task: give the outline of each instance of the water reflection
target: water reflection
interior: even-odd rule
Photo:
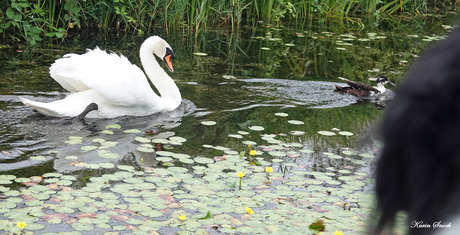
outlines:
[[[54,162],[54,170],[61,172],[70,172],[80,168],[73,166],[72,161],[65,158],[69,156],[78,156],[78,161],[90,164],[97,164],[103,162],[110,162],[115,164],[124,159],[109,159],[98,157],[98,152],[93,151],[89,152],[80,150],[84,146],[94,144],[91,139],[100,137],[107,141],[112,141],[117,144],[110,148],[111,152],[124,156],[135,151],[138,145],[132,144],[135,134],[127,134],[120,131],[116,132],[112,135],[104,135],[99,133],[107,129],[106,127],[113,124],[119,124],[123,125],[123,129],[137,129],[144,132],[150,132],[153,128],[157,131],[173,129],[182,124],[182,118],[194,112],[197,109],[193,102],[184,99],[181,105],[175,110],[170,112],[153,114],[153,115],[141,117],[122,117],[110,119],[88,119],[83,122],[74,122],[69,125],[54,122],[54,118],[44,116],[35,112],[29,108],[25,108],[18,103],[18,96],[8,96],[10,100],[14,100],[17,106],[14,110],[21,110],[22,115],[22,119],[17,119],[18,112],[3,112],[2,120],[9,126],[15,126],[14,136],[10,136],[8,133],[2,137],[2,141],[6,144],[2,153],[1,157],[4,161],[0,164],[0,170],[5,171],[15,170],[41,164],[50,161]],[[76,145],[66,143],[72,136],[83,137],[83,143]],[[46,155],[46,160],[42,161],[28,160],[31,155]],[[174,134],[166,132],[157,134],[157,138]],[[42,98],[44,102],[49,102],[50,98]],[[142,154],[136,153],[141,157],[136,160],[140,163]],[[146,164],[150,163],[146,158]],[[53,150],[48,153],[47,150]]]
[[[449,15],[443,18],[427,17],[418,21],[402,19],[389,19],[377,22],[363,18],[364,28],[347,20],[339,21],[315,19],[306,19],[304,23],[288,24],[277,27],[260,22],[249,22],[241,30],[209,29],[198,34],[185,31],[170,31],[168,41],[177,55],[174,65],[176,72],[172,75],[186,100],[190,101],[180,114],[175,113],[137,118],[128,117],[106,120],[92,120],[86,125],[77,122],[66,126],[51,124],[49,119],[34,113],[17,100],[18,95],[32,96],[39,101],[50,101],[62,88],[48,76],[48,66],[56,59],[69,52],[84,53],[85,48],[99,47],[122,53],[139,66],[138,49],[144,38],[123,34],[101,34],[97,32],[75,35],[70,40],[49,42],[41,48],[19,45],[1,46],[0,65],[3,69],[0,75],[0,160],[0,171],[6,171],[36,164],[43,164],[43,171],[50,171],[50,166],[59,171],[71,171],[75,169],[63,160],[64,156],[79,155],[82,161],[102,161],[92,153],[81,152],[80,146],[90,144],[90,138],[101,136],[100,132],[108,125],[117,123],[126,128],[145,130],[154,127],[159,127],[162,135],[178,135],[186,138],[187,142],[182,146],[176,146],[174,150],[194,156],[213,157],[221,152],[203,151],[202,144],[223,145],[240,151],[245,145],[227,136],[241,130],[246,130],[249,125],[263,125],[267,134],[287,133],[293,130],[306,132],[304,136],[285,136],[283,140],[301,143],[317,152],[312,155],[302,155],[308,161],[324,161],[319,154],[325,151],[340,153],[342,146],[351,147],[359,135],[364,135],[382,113],[374,107],[384,106],[383,102],[370,103],[361,102],[354,97],[332,92],[338,76],[358,81],[368,81],[368,77],[384,74],[394,81],[400,80],[406,67],[432,41],[438,39],[447,32],[441,25],[452,25],[457,16]],[[140,153],[135,153],[134,134],[115,134],[107,138],[118,143],[112,150],[132,164],[139,164]],[[331,139],[323,138],[316,133],[321,130],[329,130],[334,127],[354,132],[356,136]],[[305,126],[292,126],[273,114],[280,111],[288,113],[290,118],[303,121]],[[86,142],[76,146],[68,146],[65,142],[70,136],[83,136]],[[33,163],[29,158],[38,155],[45,155],[50,162]],[[212,120],[218,122],[216,126],[202,128],[202,120]],[[206,52],[208,56],[196,56],[192,52]],[[237,79],[224,79],[223,75],[232,75]],[[254,140],[261,140],[254,134]],[[59,153],[48,154],[50,150]]]

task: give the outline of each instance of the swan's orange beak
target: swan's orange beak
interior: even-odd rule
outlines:
[[[171,72],[175,72],[174,71],[172,64],[172,54],[168,54],[170,55],[166,55],[164,58],[164,60],[168,68]]]

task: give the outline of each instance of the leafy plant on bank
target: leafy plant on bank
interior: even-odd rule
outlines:
[[[435,9],[446,9],[455,5],[455,2],[447,0],[434,1],[422,0],[366,0],[362,1],[350,0],[236,0],[229,1],[211,0],[115,0],[107,1],[85,0],[10,0],[0,2],[0,32],[4,36],[19,40],[23,39],[34,45],[45,37],[63,38],[73,31],[88,29],[113,29],[141,34],[156,28],[174,29],[183,28],[197,33],[207,27],[225,27],[239,28],[240,23],[245,20],[263,20],[276,24],[280,24],[286,19],[300,19],[314,15],[341,18],[348,17],[355,14],[373,14],[377,16],[384,13],[390,15],[399,12],[409,12],[413,14],[419,14]],[[361,22],[355,18],[354,22]]]

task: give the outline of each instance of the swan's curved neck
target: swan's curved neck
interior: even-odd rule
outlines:
[[[143,66],[146,74],[152,83],[156,88],[160,94],[161,98],[161,102],[163,102],[166,107],[171,107],[170,110],[174,109],[180,105],[182,98],[179,90],[177,86],[170,76],[167,74],[157,61],[153,52],[155,45],[149,44],[145,42],[140,49],[140,59]],[[153,89],[152,92],[154,94]]]

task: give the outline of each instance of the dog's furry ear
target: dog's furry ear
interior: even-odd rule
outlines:
[[[418,61],[412,66],[408,75],[398,88],[396,92],[396,97],[386,110],[380,127],[383,136],[384,146],[382,153],[378,161],[376,172],[376,189],[378,204],[378,210],[381,214],[377,230],[379,231],[386,225],[391,225],[398,211],[407,211],[409,218],[409,222],[414,220],[423,221],[429,224],[448,218],[447,213],[453,214],[451,206],[460,202],[460,154],[460,28],[455,28],[446,39],[441,41],[424,53]],[[431,234],[432,229],[413,230],[409,229],[409,234]]]

